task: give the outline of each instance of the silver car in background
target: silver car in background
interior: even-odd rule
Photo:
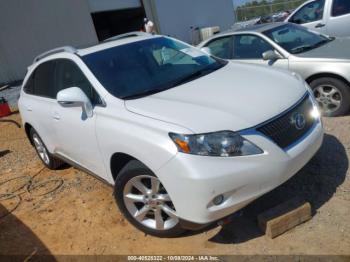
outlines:
[[[350,108],[350,39],[329,37],[318,33],[313,32],[301,26],[289,23],[274,23],[270,24],[256,25],[236,31],[230,31],[219,34],[201,43],[198,47],[211,54],[220,58],[226,59],[239,62],[259,64],[264,65],[287,69],[300,74],[311,87],[319,104],[324,116],[338,116],[346,114]]]

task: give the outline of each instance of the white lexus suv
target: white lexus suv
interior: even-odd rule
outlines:
[[[19,107],[26,133],[42,161],[48,168],[53,169],[66,162],[100,178],[115,187],[115,198],[120,210],[133,225],[148,234],[163,237],[176,236],[189,229],[197,229],[222,219],[240,209],[255,199],[285,182],[306,164],[318,150],[323,140],[323,129],[316,104],[308,86],[298,75],[285,71],[257,66],[222,61],[184,43],[168,37],[131,33],[91,47],[77,50],[71,47],[58,48],[38,56],[30,67],[24,80],[19,102]]]

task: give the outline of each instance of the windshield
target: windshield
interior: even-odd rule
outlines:
[[[323,45],[333,40],[325,36],[315,33],[296,25],[290,24],[286,24],[281,26],[274,28],[264,32],[264,34],[290,53],[295,54],[302,53],[314,49]]]
[[[122,99],[133,99],[142,97],[163,91],[205,75],[218,69],[227,63],[213,58],[201,51],[177,41],[164,37],[158,37],[150,39],[126,44],[83,56],[82,59],[104,87],[113,95]]]

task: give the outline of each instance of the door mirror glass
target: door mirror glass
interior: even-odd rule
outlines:
[[[264,52],[262,56],[263,56],[263,60],[268,61],[275,61],[279,59],[282,59],[283,58],[280,54],[273,50],[269,50],[269,51]]]
[[[90,100],[87,96],[80,88],[76,87],[72,87],[59,91],[57,95],[57,101],[61,106],[66,107],[82,107],[83,113],[88,117],[92,117],[93,115],[93,108]]]
[[[202,47],[201,50],[202,51],[207,54],[210,55],[212,55],[211,50],[209,47]]]

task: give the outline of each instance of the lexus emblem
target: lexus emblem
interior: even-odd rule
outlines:
[[[296,113],[292,116],[291,120],[291,124],[295,126],[296,129],[301,130],[305,127],[306,123],[306,120],[304,115],[300,113]]]

